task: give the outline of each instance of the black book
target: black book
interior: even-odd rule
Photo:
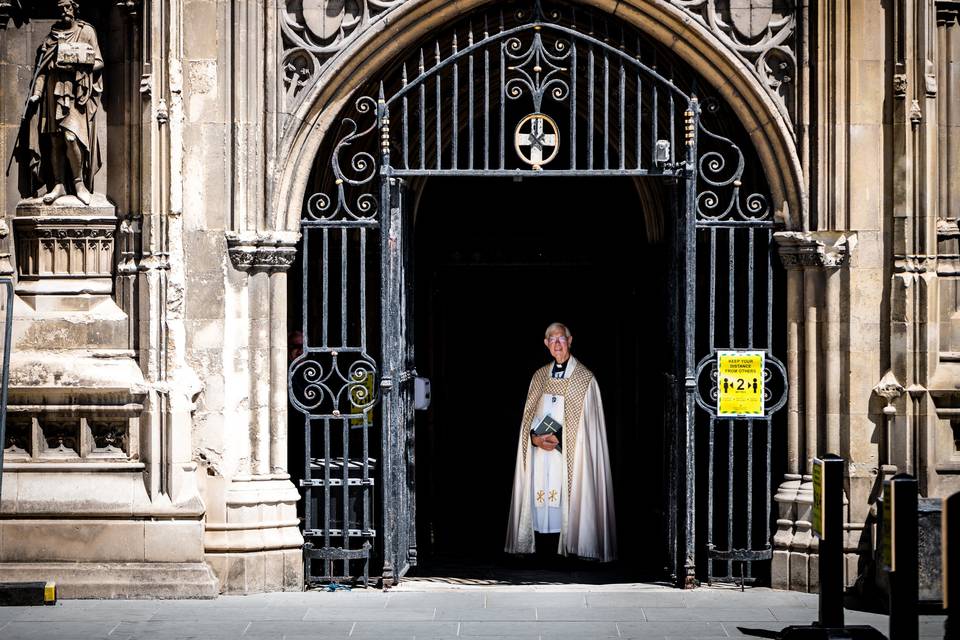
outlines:
[[[532,435],[539,436],[553,435],[562,442],[562,424],[547,414],[531,431]],[[562,450],[561,445],[557,445],[557,450]]]

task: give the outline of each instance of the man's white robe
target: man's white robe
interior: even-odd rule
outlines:
[[[560,484],[560,537],[558,553],[610,562],[616,557],[616,532],[612,481],[601,397],[598,385],[591,372],[571,357],[561,380],[551,378],[552,363],[538,370],[532,379],[521,425],[505,549],[507,553],[526,554],[535,552],[534,531],[549,532],[554,531],[548,499],[538,500],[538,492]],[[562,453],[542,451],[530,443],[530,431],[547,412],[562,423]],[[562,410],[554,410],[556,395],[561,395]],[[563,478],[555,483],[557,470]],[[561,455],[565,464],[555,464]]]

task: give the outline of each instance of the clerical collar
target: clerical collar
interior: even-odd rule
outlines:
[[[568,360],[563,363],[557,363],[555,360],[551,374],[555,378],[562,378],[565,372],[570,361],[569,357]]]

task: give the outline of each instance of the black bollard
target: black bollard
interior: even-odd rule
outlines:
[[[946,615],[944,626],[944,639],[949,640],[960,637],[960,491],[943,500],[942,507],[942,535],[941,540],[942,562],[942,581],[943,605]]]
[[[860,640],[885,640],[884,636],[871,626],[844,626],[844,564],[843,549],[844,537],[843,496],[845,459],[833,454],[828,454],[822,459],[814,459],[813,478],[814,489],[812,522],[814,534],[819,538],[819,571],[820,585],[818,622],[809,626],[791,626],[781,630],[780,640],[825,640],[829,639]]]
[[[839,628],[844,626],[843,594],[844,590],[844,566],[843,547],[844,539],[843,516],[843,481],[845,461],[837,455],[827,454],[823,460],[816,460],[814,468],[814,533],[819,537],[819,573],[820,583],[819,606],[819,622],[823,627]],[[820,513],[817,512],[818,474],[819,475]]]
[[[918,605],[918,484],[916,479],[908,474],[898,474],[884,483],[884,536],[882,549],[884,564],[889,574],[889,615],[891,640],[912,640],[918,637],[919,628]]]

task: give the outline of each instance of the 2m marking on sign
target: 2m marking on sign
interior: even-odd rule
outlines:
[[[765,417],[764,392],[764,377],[765,351],[717,351],[717,415],[728,417]]]

